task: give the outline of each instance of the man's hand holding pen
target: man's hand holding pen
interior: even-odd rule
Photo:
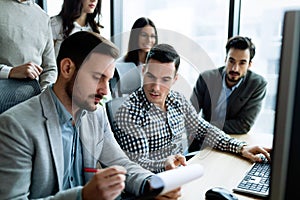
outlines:
[[[83,187],[82,192],[82,199],[85,200],[99,199],[112,200],[119,196],[125,187],[126,173],[127,172],[125,168],[120,166],[112,166],[104,169],[100,169],[86,168],[83,170],[86,172],[90,172],[95,173],[92,179]]]

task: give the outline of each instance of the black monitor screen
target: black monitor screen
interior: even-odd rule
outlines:
[[[300,10],[294,11],[286,11],[284,18],[282,38],[279,78],[277,94],[276,109],[274,131],[273,151],[272,156],[271,179],[271,183],[269,199],[274,200],[293,199],[296,195],[298,196],[299,185],[297,182],[300,177],[300,58]]]

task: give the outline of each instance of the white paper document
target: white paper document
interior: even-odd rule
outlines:
[[[198,164],[189,164],[191,165],[183,166],[179,167],[175,169],[162,172],[155,175],[151,177],[150,181],[150,185],[152,189],[156,190],[160,190],[162,191],[158,194],[163,194],[175,189],[189,182],[199,178],[203,175],[203,169],[202,165]]]

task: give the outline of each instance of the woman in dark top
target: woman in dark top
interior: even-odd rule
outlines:
[[[153,22],[150,19],[145,17],[140,17],[142,18],[137,19],[133,25],[131,31],[129,39],[129,41],[127,53],[124,58],[124,62],[133,62],[137,66],[143,65],[145,62],[146,56],[152,47],[158,43],[157,35],[157,31],[155,26]]]

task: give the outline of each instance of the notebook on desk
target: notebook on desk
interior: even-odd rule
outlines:
[[[247,171],[242,179],[233,190],[235,192],[262,197],[266,197],[269,195],[270,177],[271,164],[266,160],[263,162],[257,162],[252,165],[248,171],[247,169]]]

